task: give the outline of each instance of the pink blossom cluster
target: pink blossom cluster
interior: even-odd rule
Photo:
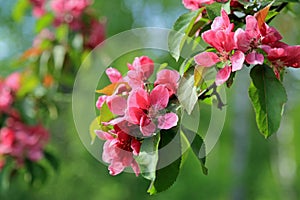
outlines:
[[[7,156],[11,157],[15,159],[18,166],[21,166],[24,162],[26,158],[32,161],[36,161],[40,160],[43,156],[43,150],[48,140],[49,136],[48,131],[40,124],[34,126],[30,126],[25,124],[17,118],[9,117],[11,118],[6,119],[6,126],[0,129],[0,170],[5,164],[5,157]]]
[[[160,129],[169,129],[177,125],[178,117],[175,113],[167,110],[170,98],[173,98],[176,93],[180,76],[178,72],[174,70],[164,69],[158,72],[154,84],[149,83],[149,79],[152,75],[154,71],[154,63],[148,56],[136,57],[132,64],[128,64],[129,72],[123,77],[119,71],[113,68],[107,68],[106,73],[112,83],[109,87],[113,86],[113,90],[110,95],[103,95],[99,97],[96,103],[96,107],[101,110],[104,104],[106,104],[115,117],[108,122],[101,123],[106,127],[113,126],[109,131],[97,130],[95,131],[99,138],[106,140],[104,145],[102,158],[105,162],[110,163],[109,170],[111,175],[115,175],[121,173],[125,167],[131,166],[137,176],[140,172],[137,164],[133,157],[134,155],[138,155],[142,144],[141,141],[146,137],[151,137],[157,134]]]
[[[93,49],[105,39],[105,24],[104,20],[99,20],[88,11],[88,7],[92,4],[92,0],[48,0],[50,1],[42,0],[29,0],[33,7],[33,15],[38,18],[41,17],[47,13],[46,4],[49,5],[54,15],[53,26],[57,27],[63,24],[67,24],[71,30],[80,32],[83,36],[84,40],[84,47],[89,49]],[[42,41],[47,39],[51,41],[55,39],[53,34],[47,29],[43,29],[34,42],[34,46],[36,47],[41,44]]]
[[[63,23],[69,24],[70,28],[74,30],[78,30],[82,27],[83,23],[81,18],[84,11],[91,3],[91,1],[89,0],[52,0],[50,4],[55,16],[55,20],[54,22],[57,26]]]
[[[231,73],[242,69],[244,63],[255,65],[264,63],[266,58],[270,62],[278,78],[281,69],[286,66],[294,67],[298,68],[300,63],[299,50],[300,46],[290,46],[280,41],[282,37],[278,31],[273,27],[271,27],[264,23],[260,26],[256,18],[250,15],[246,17],[246,25],[245,30],[240,28],[234,31],[234,24],[229,22],[230,20],[225,10],[221,10],[221,16],[215,18],[211,26],[211,30],[205,31],[201,36],[205,42],[215,49],[215,52],[202,52],[194,57],[196,63],[201,66],[206,67],[210,67],[218,63],[223,63],[223,68],[218,71],[216,78],[216,85],[221,85],[229,79]]]
[[[1,76],[0,79],[0,113],[7,112],[9,112],[11,106],[14,100],[14,96],[17,91],[19,90],[20,86],[20,78],[21,78],[19,73],[14,73],[10,75],[5,79],[1,79]]]
[[[33,16],[37,17],[38,18],[42,17],[46,12],[45,8],[46,0],[30,0],[31,5],[32,3],[33,9]]]
[[[16,93],[20,89],[20,85],[21,75],[17,72],[12,74],[5,79],[0,79],[0,121],[1,125],[0,130],[0,169],[2,169],[6,161],[6,157],[10,157],[14,158],[19,166],[23,164],[24,160],[28,158],[33,161],[36,161],[42,158],[43,154],[43,146],[47,143],[49,135],[46,129],[41,125],[29,126],[22,122],[19,112],[14,108],[14,104]]]

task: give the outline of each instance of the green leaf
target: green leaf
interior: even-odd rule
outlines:
[[[46,159],[53,169],[54,171],[58,171],[59,169],[59,162],[58,160],[54,155],[47,151],[45,151],[44,154],[45,159]]]
[[[142,143],[139,155],[135,159],[139,165],[142,176],[147,179],[153,181],[155,180],[155,176],[157,163],[158,159],[158,146],[160,139],[160,134],[157,134],[156,136],[149,138],[144,139]]]
[[[101,128],[99,124],[99,117],[96,117],[92,122],[89,127],[89,131],[91,139],[91,144],[93,144],[96,138],[96,135],[95,130],[97,130]]]
[[[49,13],[46,14],[42,16],[42,17],[38,19],[36,24],[35,31],[38,33],[45,28],[49,26],[53,23],[54,18],[53,14]]]
[[[222,4],[220,3],[212,3],[214,4],[207,5],[206,8],[207,13],[210,20],[214,20],[216,17],[220,16],[221,11],[222,7]]]
[[[152,181],[148,191],[152,195],[166,190],[174,184],[176,180],[180,170],[181,160],[181,153],[180,134],[177,126],[173,128],[168,130],[160,130],[161,137],[159,145],[158,157],[157,170],[155,176],[156,177],[154,181]],[[171,162],[171,163],[164,168],[165,164]],[[172,160],[175,159],[175,161]]]
[[[199,10],[191,12],[186,13],[180,16],[176,21],[173,27],[174,31],[170,32],[168,42],[169,48],[171,55],[177,60],[177,62],[180,57],[181,52],[185,43],[189,37],[194,25],[196,20],[201,13],[202,13],[203,9],[199,9]],[[195,32],[195,28],[194,31],[192,32]]]
[[[187,112],[190,115],[194,107],[197,102],[198,98],[196,88],[194,85],[194,75],[193,75],[186,73],[180,80],[177,92],[177,96],[179,101],[182,106]]]
[[[280,125],[281,117],[283,109],[283,106],[287,100],[287,97],[285,89],[281,83],[276,77],[273,71],[269,66],[265,65],[259,66],[252,68],[250,75],[252,79],[252,82],[249,89],[249,95],[253,105],[256,115],[256,120],[258,127],[260,131],[266,138],[273,134],[273,133],[277,131]]]
[[[21,98],[25,96],[26,94],[31,93],[36,89],[39,84],[39,80],[37,76],[35,74],[31,74],[27,73],[29,74],[23,74],[21,78],[21,88],[18,90],[17,95],[17,96]]]
[[[21,22],[24,16],[26,11],[29,7],[30,5],[28,1],[29,0],[18,0],[15,5],[12,12],[12,18],[17,22]]]
[[[28,180],[30,183],[30,184],[34,186],[44,184],[46,182],[47,176],[48,175],[46,170],[44,166],[40,165],[39,163],[35,163],[29,160],[26,160],[25,163],[28,174]]]
[[[100,110],[99,123],[99,124],[101,128],[101,130],[106,131],[107,131],[107,127],[102,125],[102,122],[107,122],[113,119],[114,116],[110,110],[106,102],[102,105],[102,106]]]
[[[207,175],[208,174],[208,170],[205,165],[206,161],[206,154],[205,145],[203,140],[201,136],[193,131],[184,127],[185,126],[181,126],[181,129],[184,134],[186,138],[193,138],[193,140],[191,141],[189,141],[191,146],[190,146],[193,152],[199,161],[201,165],[201,167],[203,174]]]

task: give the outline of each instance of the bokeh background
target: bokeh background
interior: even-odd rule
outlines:
[[[57,173],[51,173],[43,187],[30,187],[21,180],[12,182],[9,190],[1,191],[0,199],[52,199],[99,199],[103,200],[146,199],[270,199],[300,199],[300,193],[300,100],[300,70],[287,69],[284,81],[284,85],[287,90],[289,99],[284,112],[281,126],[278,132],[266,140],[257,130],[254,113],[248,97],[249,74],[248,69],[244,69],[237,77],[233,87],[227,90],[227,116],[224,129],[218,142],[207,158],[208,176],[202,174],[200,165],[196,158],[190,153],[181,171],[177,181],[169,190],[154,196],[149,196],[146,192],[149,182],[141,177],[136,178],[133,174],[123,173],[115,177],[111,177],[108,172],[107,167],[91,156],[81,143],[73,121],[71,96],[67,96],[56,103],[60,106],[58,118],[50,123],[51,139],[48,148],[52,150],[59,159],[60,167]],[[108,37],[133,28],[142,27],[156,27],[171,28],[177,17],[187,11],[182,5],[180,0],[112,0],[108,1],[100,0],[94,0],[94,7],[100,16],[106,16],[107,20],[106,32]],[[10,63],[21,55],[26,49],[30,48],[35,35],[34,28],[36,21],[29,10],[22,22],[15,22],[12,17],[12,10],[17,0],[0,0],[0,75],[5,75],[14,70]],[[284,37],[283,41],[291,45],[300,44],[300,24],[299,20],[300,6],[296,4],[291,6],[294,12],[286,10],[279,15],[272,23]],[[205,128],[210,118],[210,110],[203,108],[200,122]],[[175,63],[169,56],[165,62]],[[127,59],[119,62],[127,63]]]

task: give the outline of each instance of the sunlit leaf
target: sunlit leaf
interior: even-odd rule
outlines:
[[[140,168],[141,173],[143,177],[149,180],[154,181],[155,179],[156,167],[158,159],[158,146],[160,139],[160,134],[157,134],[156,136],[149,138],[145,138],[142,143],[139,155],[137,156],[135,160],[136,160]]]
[[[29,7],[30,6],[29,1],[30,0],[18,0],[15,4],[15,5],[12,12],[12,16],[14,20],[18,22],[22,21],[22,20],[25,15],[26,11]]]
[[[192,28],[195,24],[195,22],[203,10],[204,9],[199,9],[199,10],[191,12],[186,13],[180,16],[176,21],[173,27],[173,31],[170,32],[168,40],[168,44],[170,51],[171,54],[177,61],[180,57],[180,55],[184,45],[189,37],[191,31],[195,32],[196,30]]]
[[[287,102],[287,95],[285,89],[281,83],[276,77],[273,71],[270,67],[266,65],[257,66],[252,69],[250,73],[251,79],[252,77],[252,82],[249,89],[249,95],[253,105],[256,115],[256,120],[258,127],[260,131],[266,138],[270,136],[277,131],[280,125],[281,117],[283,109],[283,105]]]
[[[177,96],[179,101],[182,106],[187,112],[190,115],[198,99],[196,88],[194,85],[194,75],[189,75],[191,74],[186,73],[186,75],[181,78],[179,84],[177,92]]]
[[[259,28],[261,28],[263,24],[264,24],[270,8],[272,4],[272,3],[270,4],[259,11],[255,14],[255,18],[257,19]]]
[[[28,58],[40,56],[43,52],[42,49],[34,47],[31,48],[25,51],[22,55],[20,59],[21,59],[21,61],[27,60]]]
[[[181,155],[180,133],[177,126],[173,128],[168,130],[161,130],[160,132],[161,136],[159,144],[158,159],[157,168],[158,166],[158,168],[155,175],[155,180],[151,182],[151,184],[147,192],[151,195],[161,192],[165,191],[166,190],[174,184],[178,176],[180,170],[181,162]],[[160,168],[160,166],[165,164],[168,161],[174,158],[174,161],[172,160],[171,164],[167,165],[166,167]],[[169,149],[168,151],[162,151],[161,149],[165,147],[167,144]],[[169,143],[172,141],[172,144]]]
[[[91,139],[91,144],[93,144],[96,138],[96,135],[95,130],[97,130],[101,128],[99,124],[100,119],[98,118],[100,117],[96,117],[92,122],[89,127],[89,131]]]
[[[111,84],[107,86],[102,89],[98,90],[96,90],[96,94],[97,93],[108,95],[112,95],[117,87],[121,84],[127,85],[126,86],[128,89],[129,87],[128,83],[124,82],[117,82],[115,83],[111,83]]]

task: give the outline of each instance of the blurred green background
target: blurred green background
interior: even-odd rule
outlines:
[[[115,177],[109,176],[107,167],[92,157],[82,144],[79,138],[74,125],[71,107],[71,97],[65,98],[65,102],[59,102],[59,118],[51,123],[51,141],[48,147],[60,158],[60,171],[56,174],[52,173],[45,185],[40,188],[32,188],[20,181],[13,182],[10,189],[0,194],[0,199],[52,199],[94,199],[113,200],[136,199],[272,199],[300,199],[300,126],[299,119],[300,107],[299,103],[300,93],[300,70],[287,70],[284,83],[288,93],[289,99],[285,109],[280,130],[267,140],[258,132],[253,111],[248,96],[249,75],[247,68],[237,75],[237,79],[232,88],[227,90],[227,116],[224,129],[218,142],[207,158],[208,176],[202,174],[200,165],[193,155],[189,154],[176,183],[167,191],[154,196],[149,196],[146,192],[149,182],[140,177],[136,178],[133,174],[123,173]],[[186,12],[180,0],[154,0],[150,1],[142,0],[113,0],[109,1],[95,0],[94,7],[99,14],[107,17],[107,37],[133,28],[149,26],[171,28],[177,17]],[[34,28],[35,20],[29,11],[21,23],[14,22],[10,16],[16,0],[0,0],[0,75],[4,75],[13,70],[9,65],[10,61],[17,58],[25,50],[30,48],[34,35]],[[284,41],[292,45],[300,44],[299,18],[300,6],[293,5],[296,15],[289,12],[283,12],[271,23],[284,35]],[[203,109],[200,122],[206,127],[211,115],[209,109]],[[173,63],[173,59],[165,62]]]

